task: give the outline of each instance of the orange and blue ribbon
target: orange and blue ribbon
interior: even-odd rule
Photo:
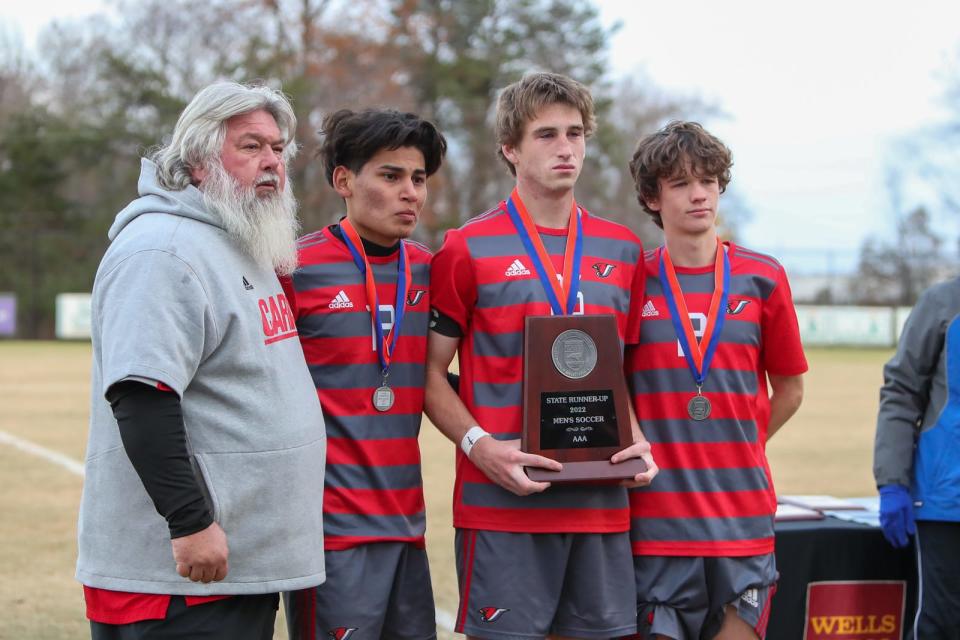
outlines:
[[[659,277],[675,331],[688,366],[693,376],[699,391],[707,377],[725,321],[730,277],[730,266],[729,259],[718,237],[714,271],[714,289],[711,299],[703,334],[698,343],[673,263],[665,246],[660,248]]]
[[[377,351],[383,376],[387,375],[394,350],[400,334],[400,329],[405,314],[406,298],[412,282],[412,276],[403,239],[399,243],[398,276],[396,285],[395,318],[389,333],[385,338],[379,316],[379,302],[374,275],[359,235],[348,219],[344,218],[340,222],[344,241],[351,254],[358,269],[365,278],[365,291],[371,315],[371,321],[376,340]]]
[[[571,315],[576,308],[579,291],[580,275],[580,265],[583,248],[583,239],[581,213],[574,200],[568,224],[566,247],[565,246],[562,280],[558,275],[551,259],[541,239],[538,231],[515,188],[507,202],[507,210],[544,289],[554,315]]]

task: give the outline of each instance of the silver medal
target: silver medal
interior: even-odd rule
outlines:
[[[591,373],[597,364],[597,351],[595,342],[587,333],[578,329],[570,329],[559,334],[553,342],[551,353],[554,365],[558,372],[570,379],[582,379]]]
[[[688,403],[688,413],[691,418],[696,421],[703,421],[709,417],[711,410],[711,404],[708,398],[702,395],[695,395]]]
[[[374,390],[373,397],[372,396],[374,408],[381,412],[385,412],[391,409],[395,400],[395,396],[393,391],[389,386],[383,385]]]

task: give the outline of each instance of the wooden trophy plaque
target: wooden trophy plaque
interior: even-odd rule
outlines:
[[[522,450],[557,460],[564,466],[560,472],[526,466],[527,476],[536,481],[566,482],[626,479],[646,470],[646,464],[640,459],[631,459],[615,465],[608,458],[633,443],[628,405],[630,401],[624,377],[619,336],[615,318],[612,314],[574,316],[530,316],[525,319],[524,354]]]

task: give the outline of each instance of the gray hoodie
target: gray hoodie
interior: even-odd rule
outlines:
[[[143,159],[138,189],[141,196],[119,213],[108,234],[112,242],[99,267],[93,288],[92,311],[93,356],[91,413],[84,488],[80,510],[77,579],[90,587],[144,593],[196,595],[266,593],[310,587],[324,582],[322,508],[325,432],[319,404],[282,287],[272,270],[256,263],[240,250],[221,227],[218,217],[205,209],[201,193],[192,186],[174,193],[157,185],[155,164]],[[116,382],[130,378],[164,383],[180,396],[189,450],[202,486],[206,489],[214,517],[226,533],[229,549],[229,573],[221,583],[196,584],[176,574],[166,521],[157,513],[127,457],[105,393]]]

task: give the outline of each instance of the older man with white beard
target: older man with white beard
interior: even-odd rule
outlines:
[[[297,204],[286,181],[285,164],[294,154],[295,115],[284,95],[265,87],[219,82],[200,91],[182,113],[169,143],[142,161],[138,198],[119,213],[109,233],[111,243],[99,267],[93,289],[93,349],[92,404],[84,490],[80,509],[77,578],[83,585],[94,640],[164,637],[271,639],[280,591],[312,587],[324,582],[321,504],[325,448],[323,419],[290,311],[276,274],[287,275],[296,267]]]

